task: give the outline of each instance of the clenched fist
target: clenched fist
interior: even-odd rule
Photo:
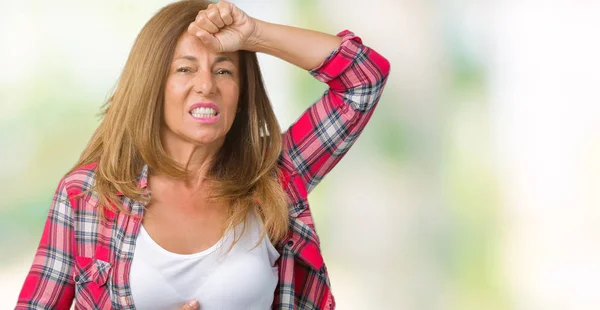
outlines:
[[[245,49],[256,41],[256,32],[257,24],[256,20],[250,17],[244,12],[232,3],[222,0],[217,3],[209,5],[206,10],[199,11],[195,20],[189,26],[187,31],[192,35],[197,37],[208,47],[217,53],[230,52]]]
[[[198,310],[199,308],[199,303],[197,300],[193,300],[185,304],[181,307],[180,306],[179,310]]]

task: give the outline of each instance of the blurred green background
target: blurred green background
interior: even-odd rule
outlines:
[[[600,309],[600,235],[599,188],[600,180],[600,96],[596,90],[600,79],[600,42],[597,38],[599,4],[590,2],[541,2],[490,1],[332,0],[241,0],[233,2],[255,18],[333,33],[349,28],[391,62],[392,69],[388,84],[370,124],[348,155],[312,193],[311,204],[339,309]],[[73,165],[99,122],[98,112],[116,82],[137,32],[166,1],[18,1],[2,0],[0,10],[0,198],[0,309],[13,307],[37,245],[55,188],[62,175]],[[288,127],[326,88],[300,69],[269,56],[259,55],[269,94],[283,129]]]

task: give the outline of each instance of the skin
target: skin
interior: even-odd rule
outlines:
[[[184,32],[178,41],[165,87],[164,122],[161,132],[163,144],[168,153],[177,161],[184,164],[190,159],[189,168],[199,175],[209,167],[213,157],[220,148],[235,119],[239,94],[239,56],[236,52],[217,53],[208,48],[196,37]],[[156,242],[169,251],[181,254],[189,254],[203,251],[217,242],[221,237],[220,233],[226,220],[225,208],[217,203],[206,198],[208,185],[199,178],[197,183],[183,183],[161,175],[149,174],[149,187],[153,197],[143,220],[144,227]],[[190,113],[192,105],[199,102],[210,102],[215,104],[219,111],[217,121],[212,123],[201,123],[194,119]]]
[[[199,151],[192,164],[200,164],[219,150],[223,143],[226,135],[233,123],[237,109],[237,104],[240,90],[238,69],[239,65],[239,58],[237,52],[216,53],[209,49],[197,38],[185,32],[178,41],[165,88],[164,123],[162,133],[162,140],[167,151],[171,155],[179,162],[186,162],[193,150]],[[213,123],[198,123],[190,114],[191,106],[199,102],[211,102],[218,106],[219,111],[218,120]],[[195,169],[196,165],[190,168]]]
[[[269,23],[252,18],[230,2],[220,1],[199,12],[195,21],[191,23],[178,42],[165,87],[164,127],[161,133],[164,145],[170,156],[182,165],[187,165],[193,176],[190,180],[182,181],[150,173],[148,186],[153,195],[142,222],[145,228],[155,241],[168,251],[183,254],[195,253],[209,248],[221,238],[220,232],[226,220],[225,207],[206,198],[211,186],[205,177],[213,159],[223,143],[226,135],[235,119],[240,88],[239,81],[239,59],[236,51],[246,50],[270,54],[306,70],[319,66],[329,54],[339,46],[341,38],[331,35],[304,29]],[[190,105],[203,101],[210,101],[218,106],[220,113],[218,121],[210,124],[194,122],[189,113]],[[194,300],[184,305],[180,309],[190,310],[199,309],[199,303]]]

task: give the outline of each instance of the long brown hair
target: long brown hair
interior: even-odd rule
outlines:
[[[129,212],[122,207],[117,192],[140,201],[149,202],[144,190],[138,187],[137,177],[146,163],[151,172],[179,179],[187,179],[189,172],[169,156],[163,147],[160,132],[162,124],[165,86],[171,61],[179,37],[184,33],[199,11],[207,8],[209,2],[200,0],[184,0],[167,5],[152,17],[143,28],[137,37],[113,94],[103,106],[102,120],[73,170],[90,163],[96,163],[96,182],[92,191],[99,197],[99,213],[103,216],[106,209],[118,212]],[[267,234],[274,243],[284,238],[288,230],[288,213],[286,196],[279,182],[279,171],[276,164],[282,145],[280,128],[265,90],[256,54],[248,51],[239,51],[240,61],[240,95],[238,105],[240,109],[208,176],[214,185],[212,198],[227,202],[230,228],[244,222],[250,211],[257,211],[264,224],[264,229],[260,240]]]

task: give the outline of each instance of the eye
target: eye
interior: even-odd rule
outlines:
[[[219,75],[231,75],[233,74],[232,71],[225,69],[220,69],[216,71],[216,74]]]
[[[181,68],[177,68],[176,71],[177,72],[187,73],[191,72],[191,68],[187,67],[179,67]]]

